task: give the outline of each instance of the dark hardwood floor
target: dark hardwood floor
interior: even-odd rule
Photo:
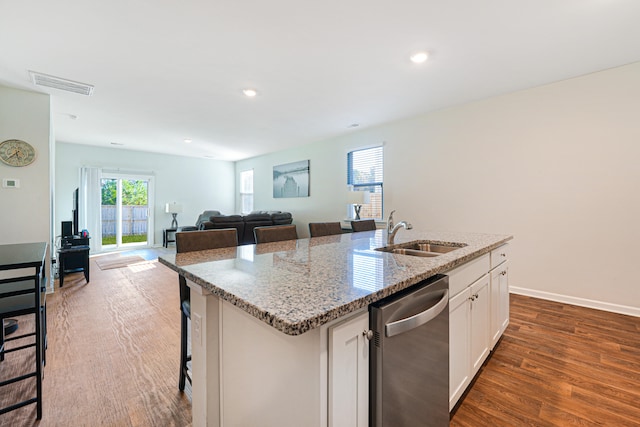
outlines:
[[[0,416],[0,426],[191,426],[191,407],[188,397],[177,390],[179,348],[179,314],[177,275],[157,262],[103,271],[92,260],[90,284],[85,284],[82,273],[67,276],[64,287],[48,297],[49,343],[44,383],[44,411],[41,423],[35,423],[35,404]],[[510,324],[502,340],[453,416],[450,426],[556,426],[579,425],[640,426],[640,319],[511,294]],[[9,369],[8,359],[0,366],[4,372]]]
[[[579,425],[640,426],[640,318],[606,312],[511,294],[510,325],[494,353],[482,369],[475,382],[452,418],[450,426],[558,426]]]

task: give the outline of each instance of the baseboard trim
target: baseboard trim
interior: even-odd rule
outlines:
[[[514,287],[510,287],[510,293],[533,297],[543,299],[580,306],[590,308],[611,312],[638,317],[640,317],[640,308],[615,304],[564,295],[547,292],[524,288]]]

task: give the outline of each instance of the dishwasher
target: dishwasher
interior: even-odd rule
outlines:
[[[374,336],[370,343],[370,426],[384,427],[449,426],[449,341],[448,276],[437,275],[369,306],[370,326]]]

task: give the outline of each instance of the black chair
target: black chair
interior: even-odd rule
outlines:
[[[297,233],[295,225],[280,225],[276,226],[254,227],[255,240],[257,244],[291,240],[297,240]]]
[[[333,235],[342,234],[343,232],[341,227],[340,222],[322,222],[318,223],[309,223],[309,229],[311,237],[317,237]]]
[[[36,268],[36,276],[27,276],[0,280],[0,325],[4,324],[4,319],[12,317],[33,314],[35,318],[35,331],[26,333],[8,338],[4,337],[4,328],[2,330],[0,340],[0,361],[4,361],[6,354],[34,347],[35,351],[35,364],[34,371],[1,381],[0,388],[8,385],[34,377],[36,378],[36,396],[0,409],[0,415],[33,403],[37,404],[37,419],[42,419],[42,368],[45,364],[46,338],[46,278],[43,270]],[[32,343],[25,343],[9,349],[4,348],[7,342],[24,339],[31,336],[35,337]]]
[[[191,231],[176,233],[176,253],[181,253],[238,246],[238,240],[236,228],[229,228],[227,229],[219,229],[203,230],[195,232]],[[190,306],[190,291],[183,275],[179,275],[180,304],[181,314],[181,344],[180,361],[179,390],[184,391],[186,379],[191,385],[192,381],[188,371],[187,363],[191,361],[191,356],[188,351],[187,346],[188,335],[187,328],[191,313]]]
[[[366,219],[368,220],[359,220],[351,221],[352,232],[356,232],[369,231],[376,230],[376,227],[375,220],[371,219]]]

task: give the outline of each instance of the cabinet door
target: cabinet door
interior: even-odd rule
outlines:
[[[487,274],[470,286],[470,294],[471,324],[470,328],[471,332],[471,376],[475,375],[488,355],[490,350],[490,310],[489,275]]]
[[[471,379],[470,370],[471,365],[470,358],[470,290],[467,288],[449,300],[449,359],[450,363],[449,370],[449,410],[453,409],[458,400],[465,390]]]
[[[368,427],[369,383],[369,342],[365,335],[369,328],[369,314],[367,312],[349,319],[329,329],[329,427]]]
[[[497,269],[501,271],[498,276],[500,302],[499,303],[499,314],[500,336],[504,333],[509,323],[509,283],[509,264],[507,260]]]
[[[502,270],[501,268],[494,268],[490,274],[491,278],[490,279],[490,311],[491,321],[490,325],[491,345],[492,350],[501,336],[501,316],[500,314],[502,302],[500,294],[500,274]]]
[[[491,348],[493,348],[504,332],[509,322],[509,285],[508,278],[509,264],[507,260],[498,267],[491,271],[491,281],[490,285],[491,293]]]

